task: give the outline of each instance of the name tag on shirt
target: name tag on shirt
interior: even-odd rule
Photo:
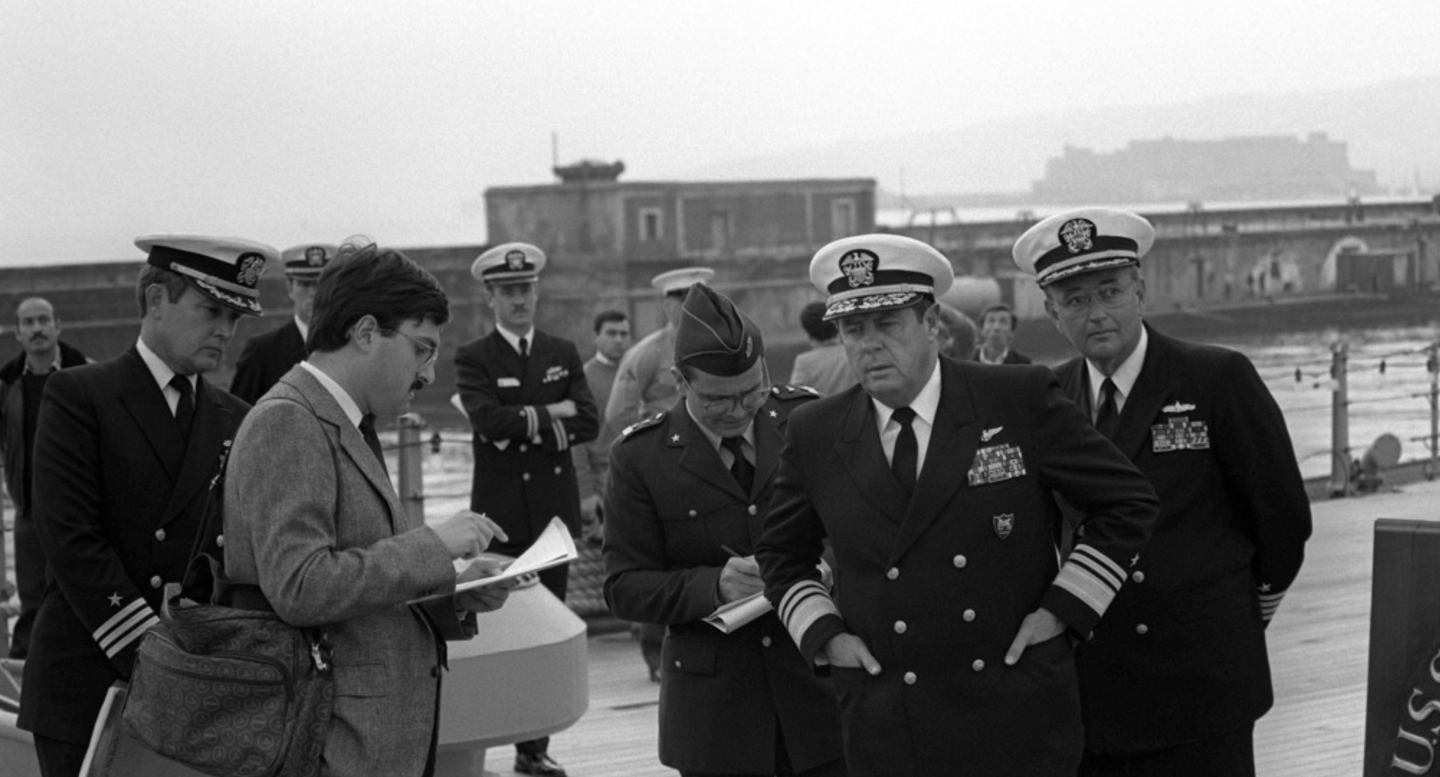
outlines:
[[[968,472],[968,483],[971,487],[1005,481],[1026,475],[1026,471],[1021,451],[1016,445],[1008,444],[985,447],[977,450],[975,458]]]
[[[497,379],[497,386],[500,388],[515,388],[520,386],[520,379],[513,377],[501,377]]]

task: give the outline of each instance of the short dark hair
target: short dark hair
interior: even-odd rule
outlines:
[[[992,313],[1003,312],[1009,314],[1011,329],[1014,330],[1018,325],[1018,318],[1015,314],[1013,308],[1007,304],[1003,303],[997,303],[989,306],[984,309],[979,319],[979,323],[983,325],[987,317]]]
[[[435,277],[401,252],[371,245],[355,252],[339,256],[328,264],[321,275],[316,288],[312,322],[306,344],[308,351],[325,353],[341,350],[349,340],[349,331],[360,318],[371,314],[381,329],[393,330],[406,321],[429,321],[441,326],[449,321],[449,302]]]
[[[628,321],[628,317],[624,312],[617,310],[605,310],[595,316],[593,324],[593,330],[595,334],[599,334],[605,324],[613,322],[624,322]]]
[[[800,316],[800,322],[809,337],[818,341],[828,341],[838,336],[838,329],[834,321],[827,321],[823,319],[826,306],[824,302],[811,302],[803,307]]]
[[[185,277],[173,271],[146,263],[142,267],[137,277],[136,290],[140,314],[142,318],[148,313],[148,304],[146,298],[146,290],[153,285],[160,285],[166,289],[168,302],[174,303],[178,301],[189,284]]]

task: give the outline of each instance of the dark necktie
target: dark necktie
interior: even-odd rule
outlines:
[[[1111,379],[1107,377],[1103,382],[1101,388],[1101,401],[1095,423],[1096,429],[1108,438],[1113,439],[1118,422],[1118,413],[1115,395],[1117,388]]]
[[[907,406],[895,410],[891,418],[900,425],[900,430],[895,442],[891,463],[892,470],[908,494],[913,492],[916,484],[918,464],[918,446],[912,423],[916,415],[915,411]]]
[[[189,377],[175,374],[168,384],[179,392],[179,399],[175,411],[175,421],[183,439],[187,441],[193,422],[195,411],[193,389]]]
[[[388,474],[388,469],[381,445],[374,427],[375,418],[373,414],[367,414],[362,417],[359,427],[364,439],[383,469]]]
[[[722,437],[721,445],[733,454],[734,460],[730,467],[730,471],[747,495],[751,493],[754,479],[754,467],[745,456],[743,452],[744,436]]]
[[[518,341],[519,353],[522,358],[528,358],[528,343],[526,337],[520,337]]]

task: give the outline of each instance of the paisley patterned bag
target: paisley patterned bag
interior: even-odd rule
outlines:
[[[258,587],[228,583],[218,561],[200,551],[219,513],[224,476],[224,461],[219,475],[212,482],[202,525],[186,576],[189,581],[202,558],[208,564],[214,580],[216,604],[196,604],[180,598],[181,585],[168,583],[159,624],[147,632],[139,646],[120,723],[121,733],[161,755],[216,777],[315,777],[320,772],[320,758],[333,707],[334,686],[324,631],[290,626],[274,613]]]

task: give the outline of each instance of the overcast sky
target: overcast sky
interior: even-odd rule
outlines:
[[[930,2],[636,1],[268,2],[5,0],[0,15],[0,265],[140,258],[131,240],[142,233],[176,231],[239,235],[284,246],[366,232],[396,246],[485,242],[482,192],[487,186],[549,183],[552,132],[558,134],[560,160],[624,159],[627,180],[675,179],[718,162],[842,139],[890,136],[1077,106],[1182,102],[1223,93],[1309,91],[1440,73],[1440,2],[1433,0],[1126,2]],[[835,173],[870,175],[891,186],[892,170]]]

